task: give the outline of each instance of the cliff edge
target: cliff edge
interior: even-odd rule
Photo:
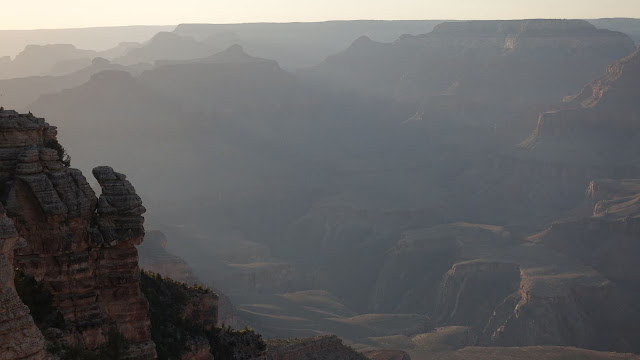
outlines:
[[[5,206],[8,218],[1,220],[8,240],[3,241],[3,260],[33,279],[39,287],[51,295],[51,306],[57,321],[38,324],[49,339],[70,346],[80,346],[89,350],[96,350],[108,342],[110,333],[114,330],[123,335],[129,344],[128,354],[135,359],[152,359],[156,357],[155,344],[151,341],[148,304],[141,292],[136,245],[142,241],[144,235],[142,202],[125,176],[108,167],[96,167],[93,172],[103,191],[98,199],[80,170],[69,168],[69,160],[63,148],[57,141],[57,129],[40,118],[3,109],[0,113],[0,200]],[[32,335],[20,337],[33,345],[8,355],[2,350],[3,359],[39,358],[45,342],[25,313],[21,322],[9,321],[5,331],[12,334],[23,333]],[[15,300],[9,273],[3,268],[4,275],[0,293]],[[17,238],[24,238],[23,246],[16,250],[14,258],[10,251]],[[23,347],[16,340],[8,344],[2,344],[4,350]],[[24,306],[13,300],[18,310],[9,313],[16,317],[24,310]],[[10,218],[15,226],[15,233],[11,232]]]

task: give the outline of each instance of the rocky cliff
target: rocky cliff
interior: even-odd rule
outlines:
[[[344,345],[341,339],[334,335],[320,336],[312,338],[267,340],[267,360],[307,360],[315,359],[320,360],[324,359],[341,360],[366,360],[367,357]]]
[[[374,300],[381,304],[395,302],[401,311],[426,313],[434,318],[437,326],[465,326],[472,330],[474,340],[469,345],[529,346],[548,345],[573,346],[603,350],[630,351],[627,335],[617,334],[618,338],[608,335],[611,327],[633,329],[633,320],[625,322],[621,314],[633,314],[623,296],[615,283],[581,259],[539,242],[531,242],[496,226],[458,223],[410,231],[404,234],[395,247],[389,250],[380,272]],[[630,319],[638,319],[634,314]]]
[[[0,330],[0,359],[4,360],[25,359],[39,360],[45,358],[45,340],[29,314],[29,310],[19,297],[14,285],[14,273],[13,262],[15,249],[26,245],[25,239],[19,237],[14,224],[6,215],[4,209],[0,207]]]
[[[168,240],[162,231],[150,231],[146,233],[144,243],[138,246],[139,256],[139,264],[142,269],[160,274],[165,277],[169,277],[175,280],[192,284],[198,281],[189,265],[181,258],[167,251],[166,246]]]
[[[419,35],[403,35],[392,43],[377,43],[365,38],[358,39],[346,50],[330,57],[318,66],[300,73],[306,77],[366,93],[391,96],[402,102],[424,102],[418,113],[427,112],[434,102],[427,97],[446,94],[460,96],[462,101],[473,100],[488,105],[514,108],[518,106],[555,101],[574,92],[605,69],[608,64],[629,54],[635,47],[633,41],[623,33],[599,29],[584,20],[533,20],[445,22],[436,26],[431,33]]]
[[[369,359],[372,360],[411,360],[411,357],[407,353],[403,351],[393,350],[373,350],[362,353]]]
[[[144,243],[138,246],[139,256],[139,265],[141,269],[162,275],[177,281],[184,282],[191,285],[202,282],[194,275],[190,266],[181,258],[167,251],[166,246],[168,240],[164,233],[157,231],[150,231],[146,233]],[[214,290],[218,297],[217,306],[217,315],[218,323],[224,326],[236,326],[236,310],[228,297],[218,290]]]
[[[630,55],[608,66],[605,73],[585,86],[579,94],[565,98],[565,102],[539,115],[536,129],[514,150],[502,150],[488,166],[494,167],[494,184],[476,191],[483,191],[494,199],[500,199],[508,194],[503,201],[525,203],[520,209],[531,211],[535,216],[547,216],[546,221],[550,221],[562,215],[558,210],[569,211],[583,200],[584,190],[593,179],[627,179],[640,177],[640,166],[638,162],[640,129],[640,87],[640,49]]]
[[[609,342],[618,351],[629,351],[638,352],[640,349],[633,339],[640,336],[640,328],[637,323],[640,312],[635,305],[639,299],[637,291],[640,287],[639,268],[635,254],[640,250],[640,244],[638,240],[640,233],[640,184],[637,179],[628,180],[598,180],[591,182],[587,190],[586,204],[591,205],[592,213],[583,216],[555,222],[545,231],[529,238],[533,242],[542,244],[594,268],[609,279],[612,284],[608,288],[606,294],[600,294],[592,305],[600,304],[599,312],[607,315],[597,319],[599,326],[609,329],[606,333],[601,333],[599,338],[592,340],[593,344],[601,344]]]
[[[576,96],[567,98],[565,103],[556,110],[540,114],[537,130],[520,146],[528,151],[524,156],[536,159],[548,159],[556,162],[589,164],[594,165],[637,165],[636,156],[638,152],[637,137],[640,132],[640,98],[638,94],[640,74],[640,48],[630,55],[608,67],[605,74],[592,81]]]
[[[62,324],[46,333],[55,333],[57,340],[71,345],[76,344],[91,350],[106,344],[109,331],[114,325],[130,344],[129,354],[135,358],[146,359],[156,358],[155,344],[151,341],[147,302],[140,291],[137,249],[133,246],[140,243],[144,235],[142,202],[125,176],[108,167],[96,167],[93,172],[103,191],[98,199],[80,171],[66,167],[63,163],[65,151],[56,140],[56,128],[30,114],[21,114],[11,111],[1,111],[0,116],[0,171],[1,199],[5,206],[8,216],[15,224],[18,236],[25,238],[25,245],[16,251],[13,265],[34,279],[52,295],[52,306],[63,318]]]

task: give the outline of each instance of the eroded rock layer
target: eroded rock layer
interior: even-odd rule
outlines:
[[[142,242],[144,234],[142,213],[146,212],[134,189],[124,176],[107,167],[94,168],[94,175],[104,190],[99,200],[80,171],[66,167],[62,161],[64,150],[56,140],[56,128],[31,114],[22,115],[12,111],[2,111],[0,115],[0,184],[4,203],[9,217],[14,221],[18,234],[26,240],[26,245],[16,251],[13,265],[36,279],[53,297],[53,306],[64,318],[64,327],[53,331],[62,334],[62,339],[71,344],[79,344],[89,349],[95,349],[106,343],[109,329],[114,324],[131,344],[130,354],[140,359],[155,358],[155,346],[150,339],[150,326],[147,302],[140,292],[137,249],[133,246]]]
[[[587,192],[587,204],[592,205],[592,213],[583,217],[556,222],[543,232],[530,238],[532,242],[543,244],[592,267],[608,278],[612,283],[606,293],[589,299],[593,310],[597,305],[597,311],[606,315],[597,319],[598,328],[608,329],[591,342],[602,348],[607,343],[617,351],[638,352],[640,348],[636,340],[640,335],[640,326],[636,323],[640,313],[636,305],[640,298],[640,266],[637,260],[637,255],[640,251],[640,179],[626,180],[597,180],[590,183]]]
[[[537,128],[531,136],[520,145],[529,152],[525,156],[533,159],[565,163],[596,165],[629,165],[638,166],[636,158],[638,153],[637,138],[640,131],[640,98],[638,94],[640,75],[640,48],[630,55],[608,67],[606,73],[588,84],[577,96],[566,99],[566,103],[554,111],[544,113],[540,115]]]
[[[316,359],[353,360],[366,360],[367,358],[349,347],[344,345],[341,339],[334,335],[320,336],[312,338],[292,339],[279,339],[267,341],[267,359],[272,360],[293,360]]]
[[[20,359],[39,360],[45,358],[44,348],[45,344],[44,338],[29,314],[29,309],[22,303],[14,286],[14,272],[13,265],[14,249],[24,245],[24,239],[20,238],[12,221],[6,215],[4,210],[0,204],[0,360],[15,360]]]

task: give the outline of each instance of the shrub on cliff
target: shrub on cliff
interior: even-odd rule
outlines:
[[[65,148],[55,139],[49,139],[45,144],[46,147],[56,150],[58,154],[59,159],[63,164],[64,166],[69,167],[70,167],[70,155],[67,153]]]
[[[189,341],[198,338],[207,339],[216,360],[225,360],[248,359],[257,357],[266,350],[266,345],[260,335],[249,329],[235,330],[230,327],[208,330],[193,321],[181,317],[190,292],[194,292],[202,294],[212,292],[208,288],[198,285],[189,286],[183,282],[178,282],[155,273],[141,271],[141,289],[148,300],[150,307],[149,312],[151,323],[151,336],[156,345],[159,360],[181,359],[182,355],[189,350]]]
[[[79,345],[74,345],[70,346],[59,343],[50,343],[47,349],[51,354],[57,357],[61,360],[123,360],[128,358],[128,352],[129,346],[128,342],[122,333],[118,331],[115,325],[111,327],[107,336],[108,341],[96,351],[90,351]]]
[[[261,336],[261,335],[246,327],[241,330],[235,330],[229,326],[216,328],[209,334],[209,339],[214,357],[214,359],[225,360],[233,360],[258,358],[266,349],[266,345]]]

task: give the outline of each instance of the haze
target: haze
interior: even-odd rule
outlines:
[[[281,0],[263,1],[241,0],[232,2],[224,1],[189,0],[181,1],[162,1],[140,0],[135,2],[122,0],[109,1],[106,7],[104,2],[77,0],[57,1],[37,0],[26,2],[8,2],[3,5],[3,13],[12,15],[4,17],[1,29],[67,28],[146,24],[209,23],[274,22],[285,22],[366,19],[497,19],[640,17],[640,7],[637,0],[608,0],[606,8],[596,1],[572,0],[543,0],[525,3],[521,1],[501,0],[479,1],[475,0],[439,1],[401,0],[391,2],[378,0],[352,0],[347,2],[336,0]]]
[[[3,2],[0,44],[0,360],[176,360],[394,360],[531,359],[640,360],[640,22],[640,0],[571,0],[315,1],[107,1]]]

